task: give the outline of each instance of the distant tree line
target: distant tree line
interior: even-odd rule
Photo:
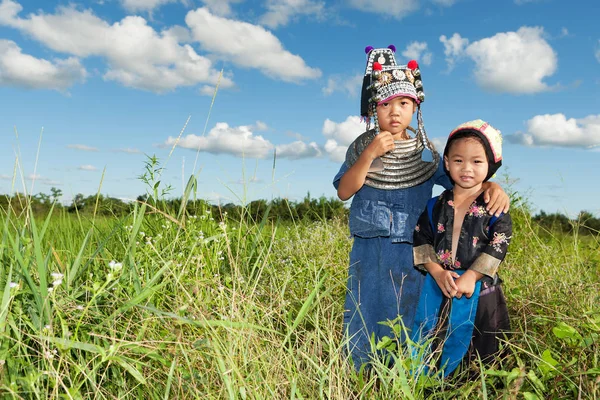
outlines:
[[[226,215],[232,219],[245,218],[249,220],[259,221],[265,218],[272,220],[327,220],[335,218],[347,218],[348,210],[340,199],[323,197],[313,198],[309,193],[300,201],[293,201],[283,198],[277,198],[269,201],[265,200],[255,200],[244,206],[231,203],[216,205],[204,200],[188,200],[185,204],[185,208],[188,215],[198,215],[210,210],[212,215],[217,217]],[[39,193],[32,196],[26,196],[20,193],[12,195],[0,195],[0,209],[5,210],[11,209],[13,213],[20,214],[29,207],[37,215],[46,215],[54,207],[55,212],[60,209],[70,213],[77,213],[85,215],[122,216],[129,214],[134,208],[136,203],[146,203],[150,205],[149,209],[156,209],[171,213],[177,213],[181,210],[183,198],[176,198],[154,201],[152,197],[146,194],[138,196],[136,201],[127,202],[120,199],[100,194],[87,196],[76,194],[69,205],[60,203],[61,189],[51,188],[51,194]]]
[[[188,200],[184,206],[188,215],[199,215],[208,210],[217,218],[226,215],[232,219],[244,218],[249,220],[260,221],[266,218],[270,220],[307,220],[314,221],[348,217],[348,209],[343,202],[336,198],[313,197],[308,193],[301,201],[293,201],[283,198],[277,198],[269,201],[261,199],[253,201],[244,206],[231,203],[216,205],[204,200]],[[181,210],[183,198],[173,198],[156,202],[146,194],[138,196],[135,202],[126,202],[120,199],[100,194],[87,196],[80,194],[75,195],[70,204],[61,205],[62,190],[51,187],[50,194],[40,193],[29,197],[19,193],[12,195],[0,195],[0,209],[5,210],[11,209],[13,213],[20,214],[29,206],[35,215],[46,215],[52,207],[56,210],[87,215],[115,216],[120,217],[128,214],[133,210],[135,203],[146,202],[152,208],[171,213],[177,213]],[[589,212],[583,210],[577,217],[572,219],[560,213],[548,213],[541,211],[531,219],[541,227],[551,232],[573,233],[576,229],[579,234],[587,235],[600,233],[600,219]]]

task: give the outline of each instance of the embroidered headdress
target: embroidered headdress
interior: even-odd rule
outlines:
[[[444,156],[447,156],[451,143],[455,140],[470,134],[474,134],[482,140],[488,161],[488,173],[484,182],[491,178],[502,164],[502,139],[501,132],[485,121],[479,119],[466,122],[456,127],[450,134],[444,152]],[[444,167],[446,172],[450,177],[448,170]]]
[[[361,117],[366,120],[368,131],[353,142],[348,150],[346,159],[348,164],[352,165],[361,153],[379,132],[379,125],[377,119],[377,105],[391,100],[396,97],[411,97],[416,103],[418,108],[417,115],[418,128],[407,127],[413,132],[417,132],[415,138],[395,142],[395,149],[381,157],[383,164],[383,170],[368,172],[365,184],[378,188],[387,189],[395,189],[415,186],[424,182],[434,174],[439,164],[440,158],[432,143],[428,140],[423,123],[420,105],[425,99],[420,71],[417,63],[414,59],[406,65],[397,65],[395,57],[395,47],[391,45],[386,48],[374,48],[370,45],[364,50],[367,54],[367,63],[363,80],[361,96]],[[371,131],[371,118],[373,118],[374,126]]]

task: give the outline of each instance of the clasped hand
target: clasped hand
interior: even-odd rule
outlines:
[[[453,271],[443,269],[439,269],[432,274],[432,276],[435,280],[444,295],[449,298],[455,297],[460,299],[464,295],[468,298],[470,298],[474,292],[477,279],[476,275],[467,269],[462,276]]]

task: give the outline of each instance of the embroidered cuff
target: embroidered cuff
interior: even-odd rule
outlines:
[[[426,244],[424,244],[426,245],[421,245],[413,248],[414,262],[416,268],[423,272],[427,272],[424,266],[424,264],[429,262],[434,263],[439,263],[437,256],[432,245]]]
[[[470,269],[493,278],[496,274],[499,266],[502,261],[486,253],[482,253],[474,262],[469,269]]]

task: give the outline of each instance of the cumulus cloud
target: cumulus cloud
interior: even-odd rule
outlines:
[[[432,53],[428,50],[428,46],[426,42],[415,42],[410,43],[407,47],[402,53],[403,56],[410,60],[411,59],[417,60],[421,64],[430,65],[432,61]]]
[[[518,31],[514,32],[499,33],[492,37],[483,39],[469,44],[467,39],[463,39],[456,33],[449,39],[445,36],[441,36],[440,41],[445,45],[445,54],[451,68],[456,60],[464,55],[470,58],[475,62],[474,76],[477,82],[481,87],[489,91],[519,94],[530,94],[552,89],[543,80],[553,75],[557,68],[557,55],[544,38],[544,30],[540,27],[521,27]]]
[[[56,59],[52,62],[44,59],[37,58],[27,54],[22,53],[21,48],[14,41],[0,39],[0,85],[5,86],[9,85],[37,89],[47,89],[64,90],[69,87],[78,82],[83,82],[87,76],[87,72],[78,59],[74,57],[70,57],[66,59]]]
[[[348,147],[359,135],[365,131],[365,124],[360,122],[360,117],[356,116],[348,116],[346,120],[339,123],[326,119],[323,125],[322,132],[327,139],[324,148],[329,157],[332,161],[341,162],[346,159],[345,158],[346,151]]]
[[[215,125],[206,136],[199,136],[192,134],[182,137],[177,143],[177,138],[169,137],[165,143],[168,146],[173,146],[176,142],[178,147],[208,152],[214,154],[230,154],[238,157],[255,158],[265,158],[271,153],[274,147],[273,144],[259,135],[255,135],[248,126],[230,127],[227,123],[221,122]]]
[[[309,67],[300,56],[295,55],[284,49],[282,44],[277,37],[263,27],[245,22],[220,17],[210,13],[205,7],[188,13],[185,19],[187,24],[191,30],[193,38],[201,44],[204,49],[232,62],[242,67],[257,68],[267,76],[287,81],[296,82],[301,80],[318,78],[322,74],[319,69]]]
[[[267,0],[266,5],[267,12],[261,17],[259,21],[261,24],[274,29],[280,26],[287,25],[292,18],[299,15],[313,15],[317,17],[322,17],[324,9],[324,2],[309,0]]]
[[[360,93],[360,91],[363,79],[363,74],[358,74],[349,77],[341,75],[333,75],[328,78],[326,87],[322,88],[322,93],[326,96],[332,95],[335,92],[341,92],[346,94],[351,97],[357,97]]]
[[[460,34],[454,33],[449,39],[445,35],[441,35],[439,39],[444,45],[444,52],[448,66],[449,71],[453,69],[455,62],[455,60],[463,55],[465,50],[469,43],[469,40],[465,38],[462,38]]]
[[[296,141],[291,143],[276,146],[276,153],[278,158],[288,158],[292,159],[309,158],[317,157],[321,156],[321,151],[319,147],[315,142],[307,143],[300,141]]]
[[[231,8],[231,4],[240,3],[245,0],[202,0],[206,7],[214,14],[221,16],[229,16],[233,14],[233,12]]]
[[[581,148],[592,148],[600,145],[600,115],[590,115],[582,119],[568,118],[563,114],[552,114],[538,115],[527,121],[527,132],[519,132],[505,137],[511,142],[530,146],[547,146]]]
[[[108,67],[104,75],[104,79],[116,81],[126,86],[157,92],[165,92],[181,86],[191,86],[202,83],[216,84],[219,74],[212,66],[211,60],[196,53],[190,45],[179,45],[183,27],[179,27],[157,32],[149,26],[144,18],[137,16],[128,16],[117,22],[110,24],[93,14],[91,10],[77,11],[73,6],[65,7],[58,7],[55,14],[33,13],[24,18],[18,17],[23,6],[11,0],[4,0],[0,5],[0,25],[10,26],[23,32],[53,50],[83,58],[94,56],[106,59]],[[230,76],[226,75],[220,81],[221,88],[234,86]]]
[[[415,11],[419,8],[419,0],[349,0],[348,5],[361,11],[381,14],[385,16],[389,16],[397,19],[401,19]]]
[[[95,147],[87,146],[89,145],[77,144],[70,144],[66,146],[68,148],[83,151],[87,151],[94,152],[99,151],[99,149]]]
[[[98,169],[95,166],[88,164],[84,165],[82,165],[78,167],[78,170],[89,171],[95,171]]]
[[[173,137],[169,137],[163,145],[172,147],[175,143],[179,147],[216,154],[229,154],[237,157],[254,158],[271,158],[275,150],[278,158],[285,158],[294,159],[318,157],[322,154],[319,147],[315,142],[307,143],[298,140],[288,144],[275,145],[260,135],[256,135],[256,131],[265,130],[269,127],[264,123],[258,120],[256,124],[233,127],[224,122],[217,123],[205,137],[192,134],[182,137],[179,141]]]

